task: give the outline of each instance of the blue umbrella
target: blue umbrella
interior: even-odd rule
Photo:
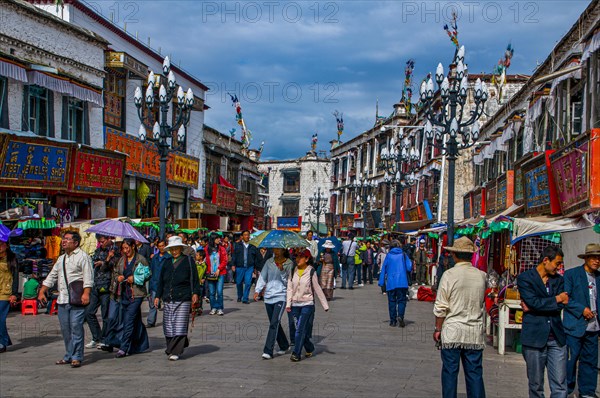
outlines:
[[[323,238],[319,240],[318,245],[319,253],[324,251],[323,247],[322,247],[325,242],[325,241],[329,240],[333,243],[335,247],[335,248],[331,250],[336,253],[342,248],[342,243],[339,239],[334,236],[332,236],[327,238]]]
[[[289,248],[306,247],[308,246],[308,242],[297,234],[295,232],[283,230],[271,230],[269,231],[264,231],[260,234],[249,241],[249,243],[262,248]]]

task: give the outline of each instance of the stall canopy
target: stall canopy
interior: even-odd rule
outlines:
[[[411,221],[399,222],[395,223],[392,229],[395,231],[414,231],[431,223],[432,223],[433,220],[419,220],[415,221]]]
[[[593,223],[583,217],[575,218],[566,218],[558,219],[547,217],[537,217],[529,219],[515,218],[513,220],[513,230],[511,244],[513,244],[527,237],[536,236],[580,230],[586,228],[593,227]]]

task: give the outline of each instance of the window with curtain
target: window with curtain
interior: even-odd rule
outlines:
[[[227,169],[227,179],[230,183],[232,185],[238,189],[239,189],[238,181],[239,169],[239,164],[234,163],[230,162],[229,166]]]
[[[42,136],[49,136],[51,131],[51,104],[49,90],[45,88],[33,85],[28,86],[27,95],[27,130],[31,131]]]
[[[287,201],[283,202],[282,212],[282,216],[285,217],[298,217],[299,215],[299,201]]]
[[[67,110],[66,114],[67,118],[65,127],[67,136],[66,139],[88,145],[86,130],[87,129],[86,122],[86,115],[85,115],[87,108],[85,105],[84,101],[72,97],[68,97],[66,101]]]

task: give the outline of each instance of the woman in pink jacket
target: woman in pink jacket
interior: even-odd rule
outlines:
[[[286,311],[292,313],[296,324],[295,343],[294,350],[290,357],[291,361],[297,362],[301,360],[301,354],[303,346],[306,351],[306,358],[310,358],[313,355],[315,347],[311,340],[312,330],[315,308],[315,296],[318,298],[325,311],[328,311],[329,306],[325,296],[319,284],[318,278],[312,264],[312,257],[310,251],[306,249],[297,254],[296,260],[297,266],[293,271],[288,281],[286,307]]]

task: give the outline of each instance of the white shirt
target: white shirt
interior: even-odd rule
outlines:
[[[342,242],[342,253],[350,257],[354,257],[358,248],[357,242],[353,241],[347,240]]]
[[[83,280],[83,288],[92,288],[94,283],[93,268],[91,257],[84,252],[80,248],[76,248],[70,255],[64,254],[59,257],[45,280],[44,279],[43,285],[51,288],[58,283],[59,296],[57,300],[58,304],[69,304],[68,286],[66,284],[63,269],[63,260],[67,274],[66,276],[68,283],[79,280]]]

